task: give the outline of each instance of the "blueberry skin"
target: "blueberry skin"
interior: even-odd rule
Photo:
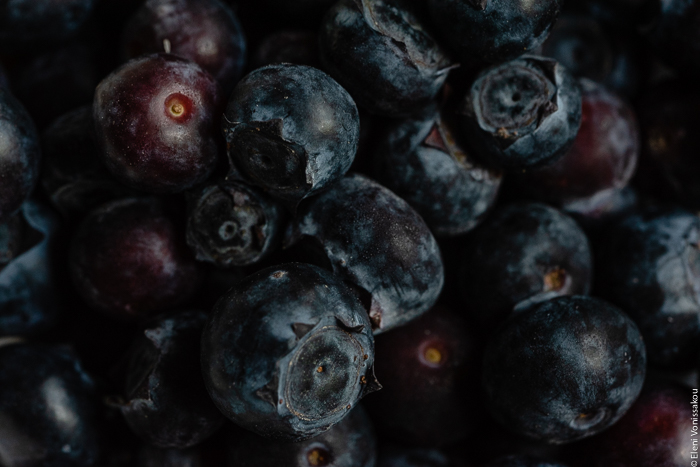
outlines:
[[[550,462],[530,457],[512,456],[508,456],[484,464],[482,467],[567,467],[562,464]]]
[[[0,5],[0,53],[7,54],[21,53],[32,50],[46,48],[48,44],[54,44],[58,41],[63,41],[76,35],[89,18],[97,1],[93,0],[5,0]]]
[[[463,118],[463,128],[476,153],[493,166],[513,169],[536,167],[553,162],[563,156],[573,144],[581,122],[582,100],[581,93],[576,81],[565,68],[552,59],[528,55],[482,71],[466,94],[459,111]]]
[[[85,106],[67,113],[55,120],[41,135],[43,157],[41,185],[53,204],[66,219],[75,221],[85,216],[88,212],[109,201],[128,196],[133,196],[136,192],[117,182],[101,161],[94,134],[94,123],[91,106]]]
[[[223,268],[255,264],[272,253],[281,242],[285,219],[283,207],[260,190],[240,182],[228,181],[217,185],[209,185],[193,193],[190,203],[187,226],[187,243],[195,253],[198,260],[208,262]]]
[[[580,296],[555,298],[514,316],[500,328],[490,341],[485,351],[482,381],[486,396],[486,403],[496,420],[516,433],[552,444],[569,443],[595,434],[612,425],[624,415],[641,391],[646,371],[646,353],[642,337],[633,321],[617,308],[600,299]]]
[[[250,276],[232,287],[215,306],[202,335],[202,373],[211,398],[224,415],[240,426],[265,437],[298,442],[320,434],[342,420],[364,395],[379,388],[373,373],[374,345],[370,322],[357,295],[337,277],[315,266],[297,262],[265,269]]]
[[[240,22],[230,7],[217,0],[147,0],[126,24],[122,39],[123,55],[133,58],[148,53],[157,53],[163,51],[164,40],[169,40],[172,53],[195,62],[217,79],[224,89],[231,90],[241,76],[245,63],[247,45]]]
[[[700,218],[692,213],[684,210],[659,208],[628,216],[610,231],[604,250],[600,267],[604,296],[627,312],[639,326],[645,338],[650,362],[654,366],[671,369],[693,369],[700,349],[700,253],[698,245],[700,241]]]
[[[352,174],[306,204],[288,229],[285,244],[289,246],[299,243],[313,250],[333,272],[359,289],[366,298],[374,332],[378,334],[406,323],[426,312],[435,304],[444,284],[444,270],[440,251],[436,241],[422,218],[403,200],[381,185],[359,174]]]
[[[41,467],[92,466],[98,460],[98,410],[99,404],[93,380],[83,370],[79,362],[70,351],[65,348],[41,344],[5,343],[0,346],[0,419],[4,421],[0,426],[0,449],[3,465],[9,467]]]
[[[420,214],[436,236],[455,236],[468,232],[481,222],[496,201],[502,179],[501,172],[484,166],[469,153],[460,142],[455,140],[455,133],[450,122],[437,111],[431,111],[425,117],[406,120],[393,124],[376,149],[375,159],[377,179],[388,188],[405,200]]]
[[[357,406],[340,422],[327,431],[309,440],[298,443],[273,441],[253,434],[241,438],[231,453],[230,467],[305,467],[316,466],[339,467],[374,467],[376,463],[376,443],[375,434],[370,420],[362,406]]]
[[[185,448],[198,444],[210,436],[223,424],[225,419],[210,399],[201,377],[200,356],[201,333],[207,318],[204,312],[187,311],[169,313],[160,316],[148,324],[134,343],[129,353],[125,393],[125,401],[119,404],[121,411],[132,430],[140,437],[152,445],[164,448]]]
[[[546,39],[554,22],[557,18],[561,7],[561,0],[546,0],[539,2],[532,2],[525,0],[428,0],[428,8],[432,19],[443,38],[463,60],[471,61],[476,59],[489,63],[495,63],[512,59],[536,48]]]
[[[700,66],[698,60],[700,53],[700,1],[694,0],[658,0],[651,3],[656,9],[651,28],[646,33],[647,37],[658,57],[680,72],[686,74],[700,74]]]
[[[424,25],[404,0],[340,0],[326,14],[319,33],[319,48],[324,69],[349,91],[359,106],[375,114],[393,117],[409,116],[430,104],[442,87],[447,77],[452,62],[445,52],[427,32]]]
[[[41,154],[39,139],[36,128],[32,120],[20,102],[13,97],[10,91],[0,86],[0,139],[3,143],[0,149],[0,178],[2,182],[0,186],[0,222],[4,221],[18,211],[23,202],[27,199],[34,188],[38,179]]]
[[[59,226],[57,216],[47,207],[34,200],[28,200],[23,205],[20,212],[7,222],[0,225],[0,336],[21,335],[34,335],[50,329],[56,322],[59,314],[60,302],[55,282],[55,266],[53,258],[57,248],[57,238]]]
[[[459,286],[465,304],[483,329],[491,331],[493,327],[504,320],[516,309],[524,309],[536,303],[562,295],[584,295],[589,292],[592,278],[592,254],[586,235],[570,217],[555,209],[539,203],[517,203],[500,208],[483,224],[464,240]]]
[[[204,467],[207,465],[200,454],[200,450],[196,448],[183,450],[179,449],[161,449],[145,444],[139,451],[136,462],[137,467]]]
[[[302,65],[280,64],[257,69],[245,77],[239,82],[229,100],[223,124],[231,167],[230,178],[242,180],[262,188],[272,196],[284,202],[292,209],[303,199],[317,192],[343,176],[353,162],[359,142],[359,113],[350,95],[336,82],[322,71]]]

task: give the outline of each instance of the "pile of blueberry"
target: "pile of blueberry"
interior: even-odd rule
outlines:
[[[697,371],[700,355],[700,0],[0,0],[0,467],[685,467],[698,464]]]

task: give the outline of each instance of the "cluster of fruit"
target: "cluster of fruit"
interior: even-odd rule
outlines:
[[[420,0],[0,0],[0,465],[4,467],[210,467],[676,467],[693,465],[697,417],[696,370],[700,360],[700,216],[700,95],[700,0]]]

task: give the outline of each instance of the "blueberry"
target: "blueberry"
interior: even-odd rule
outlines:
[[[7,54],[19,54],[63,41],[77,35],[88,20],[97,2],[96,0],[8,0],[0,3],[0,53]]]
[[[0,185],[0,222],[4,221],[17,212],[24,201],[28,198],[38,179],[41,154],[38,134],[32,120],[20,102],[13,97],[7,89],[0,87],[0,152],[0,177],[3,181]]]
[[[481,395],[478,380],[481,349],[473,330],[460,314],[439,305],[429,312],[400,328],[376,337],[375,345],[376,355],[375,366],[376,372],[384,388],[364,401],[377,426],[380,436],[413,446],[446,446],[465,438],[479,427],[482,416],[479,400]]]
[[[29,200],[24,203],[19,213],[0,225],[0,336],[36,334],[50,329],[56,322],[59,314],[60,304],[59,294],[56,284],[54,256],[59,245],[57,239],[59,227],[57,217],[49,208],[34,200]]]
[[[425,117],[405,120],[392,125],[377,148],[374,155],[378,180],[408,202],[424,219],[436,236],[454,236],[465,233],[480,223],[495,203],[502,178],[502,173],[484,166],[469,153],[461,142],[456,140],[452,123],[437,111],[431,111]]]
[[[210,399],[201,376],[200,357],[201,333],[207,318],[204,312],[187,311],[169,313],[158,317],[148,324],[129,350],[125,395],[125,400],[118,403],[121,411],[132,430],[143,439],[153,445],[165,448],[186,448],[199,443],[213,434],[224,423],[224,418]]]
[[[575,80],[562,66],[552,59],[532,56],[523,57],[488,69],[480,73],[465,96],[459,111],[463,118],[464,129],[474,150],[486,161],[496,166],[510,168],[526,168],[544,165],[555,161],[564,155],[573,143],[581,123],[581,93]]]
[[[599,299],[579,296],[555,298],[514,316],[500,328],[485,350],[482,379],[487,405],[496,419],[511,430],[524,436],[555,444],[569,443],[595,434],[609,427],[619,420],[630,407],[641,391],[646,371],[646,354],[643,340],[636,325],[619,309]]]
[[[235,181],[231,181],[216,185],[209,185],[192,194],[187,225],[187,242],[195,252],[198,260],[210,262],[220,267],[243,266],[256,263],[271,253],[280,243],[285,219],[283,208],[260,190]]]
[[[590,247],[586,236],[572,219],[554,208],[535,203],[516,203],[499,209],[469,236],[465,238],[458,285],[467,308],[484,330],[490,330],[515,310],[524,309],[538,302],[562,295],[587,294],[591,286],[592,264]]]
[[[375,114],[397,117],[413,114],[430,104],[442,87],[452,64],[451,60],[426,30],[426,25],[412,11],[409,4],[402,0],[339,0],[326,15],[319,34],[320,57],[326,71],[349,91],[359,106]]]
[[[266,36],[255,51],[251,60],[254,68],[258,68],[272,64],[289,63],[320,68],[320,64],[318,40],[318,33],[310,31],[292,29],[294,30],[282,30]]]
[[[444,284],[444,271],[439,247],[422,218],[403,200],[387,189],[366,177],[355,174],[345,178],[306,204],[293,222],[285,240],[287,247],[298,243],[316,257],[317,261],[357,288],[365,298],[375,334],[400,326],[421,315],[435,304]]]
[[[609,25],[590,14],[578,13],[568,13],[560,17],[554,25],[548,38],[543,44],[541,51],[542,55],[554,58],[576,77],[584,77],[603,84],[610,89],[625,96],[633,96],[641,85],[642,75],[640,40],[619,21]]]
[[[200,270],[185,242],[184,235],[160,202],[150,198],[129,198],[105,204],[93,211],[84,219],[73,238],[69,264],[73,281],[79,294],[91,308],[124,319],[135,319],[184,304],[196,293],[200,283]]]
[[[660,58],[680,72],[698,75],[700,71],[700,65],[697,61],[700,57],[700,1],[694,0],[656,0],[649,3],[655,7],[654,15],[646,34],[653,49]]]
[[[228,145],[228,153],[232,168],[231,178],[239,178],[260,187],[293,208],[304,198],[317,192],[343,176],[350,166],[356,154],[359,137],[359,117],[356,105],[348,93],[331,78],[320,70],[302,65],[281,64],[268,66],[254,71],[239,82],[229,100],[224,120],[224,132]]]
[[[463,60],[472,61],[476,59],[491,63],[499,62],[515,58],[536,48],[546,39],[560,11],[561,0],[547,0],[536,2],[525,0],[428,0],[429,13],[445,41],[454,49]]]
[[[587,79],[580,79],[582,94],[582,111],[581,126],[571,149],[559,160],[545,167],[513,173],[518,181],[519,191],[527,193],[535,198],[555,205],[569,212],[579,213],[585,216],[589,211],[594,210],[617,192],[626,187],[635,171],[640,149],[640,136],[634,111],[621,98],[601,85]]]
[[[571,465],[579,467],[600,467],[624,465],[633,465],[637,467],[662,467],[683,466],[690,458],[691,441],[693,430],[693,408],[691,404],[697,391],[676,383],[664,381],[653,381],[646,384],[638,399],[621,420],[608,430],[573,447]],[[596,454],[583,463],[580,462],[583,452]]]
[[[238,441],[231,454],[231,466],[242,467],[276,467],[280,466],[291,467],[374,467],[376,462],[376,442],[372,425],[367,415],[360,405],[351,411],[344,419],[327,431],[309,440],[297,443],[273,441],[253,434],[244,437]]]
[[[94,124],[91,106],[85,106],[64,114],[52,123],[43,133],[41,137],[43,156],[41,183],[53,204],[65,218],[74,221],[81,218],[90,211],[109,201],[135,194],[134,190],[129,189],[116,181],[99,158],[98,150],[94,135]]]
[[[214,171],[219,153],[218,123],[222,97],[220,88],[214,79],[197,64],[169,54],[157,54],[131,60],[110,74],[97,86],[93,107],[97,138],[100,154],[107,167],[119,181],[133,188],[155,193],[167,193],[183,191],[205,180]]]
[[[246,56],[246,40],[237,17],[229,7],[218,0],[147,0],[131,18],[125,27],[122,40],[123,54],[128,58],[135,58],[141,55],[165,51],[183,57],[196,63],[218,80],[222,88],[230,90],[241,76]]]
[[[600,267],[600,279],[603,295],[627,312],[638,324],[645,338],[650,363],[655,366],[688,370],[694,366],[700,349],[700,309],[697,304],[700,287],[700,218],[693,213],[679,209],[652,208],[625,218],[608,235]]]
[[[489,462],[481,467],[567,467],[562,464],[550,462],[532,457],[514,456],[508,456]]]
[[[357,295],[338,278],[316,266],[294,263],[265,269],[239,282],[222,297],[214,308],[202,336],[202,369],[206,386],[213,401],[223,414],[237,424],[262,436],[292,441],[303,441],[326,431],[342,420],[364,395],[380,387],[374,376],[374,343],[369,320]]]
[[[3,465],[12,466],[74,467],[95,465],[99,452],[98,442],[99,428],[98,401],[94,382],[71,352],[65,348],[41,344],[13,343],[9,340],[0,342],[0,445]]]

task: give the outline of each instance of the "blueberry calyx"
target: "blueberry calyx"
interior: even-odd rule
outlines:
[[[474,8],[482,11],[485,10],[488,3],[488,0],[467,0],[468,3]]]

